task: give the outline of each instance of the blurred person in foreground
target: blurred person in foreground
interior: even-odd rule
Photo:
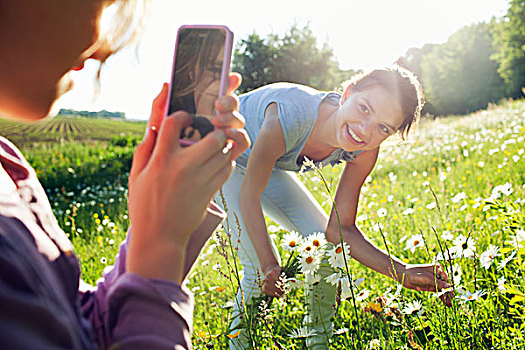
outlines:
[[[166,84],[155,100],[145,137],[135,152],[129,179],[129,215],[131,224],[127,239],[121,246],[113,268],[99,280],[97,287],[91,287],[82,282],[77,258],[72,244],[58,225],[44,191],[31,167],[16,147],[5,138],[0,137],[0,305],[0,337],[3,349],[37,349],[58,348],[71,349],[124,348],[154,349],[161,348],[180,349],[191,348],[193,297],[181,284],[204,243],[226,215],[210,200],[230,174],[235,164],[234,159],[248,147],[249,141],[243,129],[243,118],[236,112],[237,102],[233,96],[226,96],[216,101],[218,113],[213,120],[219,128],[194,145],[182,148],[179,143],[180,130],[192,122],[187,112],[177,112],[164,119],[167,90]],[[72,87],[67,72],[81,69],[87,59],[95,59],[102,63],[112,54],[135,39],[142,24],[141,18],[148,6],[147,0],[127,1],[92,0],[18,1],[0,0],[0,116],[20,121],[41,120],[48,115],[55,100]],[[106,32],[100,32],[99,23],[102,12],[109,6],[115,6],[114,17]],[[229,84],[230,93],[240,85],[240,76],[231,74]]]

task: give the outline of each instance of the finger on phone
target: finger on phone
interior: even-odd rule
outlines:
[[[217,128],[243,128],[245,124],[245,120],[243,116],[237,111],[229,111],[231,112],[218,114],[213,117],[212,122]]]
[[[211,157],[215,157],[219,152],[220,154],[226,145],[227,139],[226,135],[222,129],[216,129],[208,134],[202,139],[189,147],[197,154],[207,155],[201,158],[201,160],[203,163],[208,161]]]
[[[245,129],[235,129],[231,128],[225,130],[226,136],[232,140],[233,144],[230,155],[232,160],[237,159],[244,151],[250,147],[251,141]]]
[[[227,113],[236,110],[238,107],[238,101],[236,97],[229,95],[225,95],[215,101],[215,109],[220,113]]]
[[[155,151],[161,153],[170,152],[181,147],[179,143],[181,130],[185,127],[191,125],[192,119],[188,113],[183,111],[178,111],[165,118],[160,127],[159,133],[157,141],[158,142],[158,146]]]

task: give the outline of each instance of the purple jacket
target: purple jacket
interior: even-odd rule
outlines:
[[[0,180],[0,349],[92,349],[112,347],[122,349],[191,349],[191,332],[194,297],[188,290],[171,281],[147,279],[125,271],[127,241],[122,244],[113,268],[104,274],[95,287],[88,286],[80,280],[79,264],[71,243],[57,223],[44,190],[37,179],[34,171],[16,148],[8,141],[0,136],[0,162],[2,166]],[[6,172],[18,188],[9,190],[6,185]]]

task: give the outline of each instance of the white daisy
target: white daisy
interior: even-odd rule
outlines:
[[[431,210],[435,208],[436,208],[437,204],[436,206],[436,202],[432,202],[426,205],[427,210],[428,209]]]
[[[298,328],[293,330],[292,331],[289,335],[288,333],[288,337],[293,338],[299,339],[302,338],[306,338],[314,336],[316,334],[315,330],[310,329],[310,331],[306,326],[302,326]]]
[[[516,255],[516,251],[512,251],[511,255],[502,261],[498,264],[497,269],[498,271],[504,268],[511,260],[515,259]]]
[[[300,255],[300,259],[301,271],[305,274],[314,274],[318,269],[321,261],[319,257],[315,254],[311,253],[313,254],[302,254]]]
[[[466,237],[461,234],[455,238],[453,242],[453,247],[449,251],[454,254],[454,257],[458,258],[462,257],[469,258],[475,258],[476,245],[475,247],[476,241],[471,237]]]
[[[424,246],[424,239],[422,235],[420,234],[416,234],[406,240],[406,243],[405,250],[409,250],[413,253],[415,252],[416,248]]]
[[[321,276],[318,274],[314,272],[315,273],[309,273],[305,275],[306,284],[307,283],[311,285],[315,285],[319,283],[321,279]]]
[[[328,242],[324,233],[320,232],[315,232],[317,233],[313,233],[304,239],[301,245],[311,245],[315,249],[317,250],[324,249],[326,245]]]
[[[503,276],[499,278],[497,282],[497,286],[499,291],[502,292],[506,291],[506,286],[505,288],[504,284],[506,281],[505,276],[504,278]]]
[[[293,231],[291,231],[283,236],[283,241],[280,245],[286,250],[292,252],[297,250],[297,248],[302,241],[304,239],[297,232]]]
[[[501,247],[497,246],[491,244],[487,250],[483,252],[480,256],[480,262],[482,266],[483,267],[488,270],[492,264],[492,263],[496,256],[500,256],[499,252],[500,248]]]
[[[409,315],[412,315],[416,313],[421,310],[423,305],[421,301],[417,300],[414,300],[414,301],[407,303],[405,307],[402,309],[402,313]]]
[[[362,289],[356,296],[356,300],[358,301],[362,301],[366,299],[367,299],[370,294],[370,291],[367,289]]]
[[[373,339],[369,342],[368,349],[369,350],[374,350],[381,349],[381,341],[378,339]]]
[[[461,192],[457,194],[452,198],[452,202],[454,203],[458,203],[462,200],[467,198],[466,194],[463,192]]]
[[[511,239],[505,243],[509,244],[518,249],[523,247],[524,246],[523,243],[525,240],[525,230],[521,229],[519,229],[515,232],[517,233],[509,238]]]
[[[326,277],[325,280],[326,282],[331,284],[333,286],[337,286],[341,278],[341,274],[337,272]]]
[[[328,261],[331,266],[335,269],[341,269],[345,267],[345,256],[348,262],[350,255],[350,246],[344,241],[343,244],[339,244],[327,250],[327,254],[329,258]]]
[[[412,208],[408,208],[406,209],[401,213],[404,215],[409,215],[414,213],[416,211]]]
[[[377,210],[377,216],[381,218],[386,216],[387,214],[387,210],[385,208],[381,208]]]
[[[442,232],[441,237],[441,238],[445,240],[450,241],[454,239],[454,237],[450,231],[446,230]]]
[[[464,294],[460,295],[461,296],[456,297],[459,301],[461,303],[465,303],[471,301],[475,301],[486,294],[486,292],[482,290],[480,290],[473,293],[472,293],[468,291]]]
[[[348,276],[344,276],[340,279],[341,285],[341,298],[343,299],[347,299],[351,297],[352,297],[352,293],[351,286],[349,281]]]
[[[452,276],[455,287],[461,284],[462,272],[461,266],[456,263],[452,266]]]

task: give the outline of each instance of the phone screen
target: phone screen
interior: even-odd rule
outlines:
[[[193,125],[184,129],[181,134],[181,139],[192,140],[198,140],[214,129],[211,119],[215,113],[215,102],[218,97],[225,92],[227,81],[226,77],[229,69],[229,58],[231,52],[225,57],[225,49],[227,29],[221,28],[212,28],[184,27],[179,30],[173,72],[168,110],[168,114],[181,110],[188,112],[194,120]]]

